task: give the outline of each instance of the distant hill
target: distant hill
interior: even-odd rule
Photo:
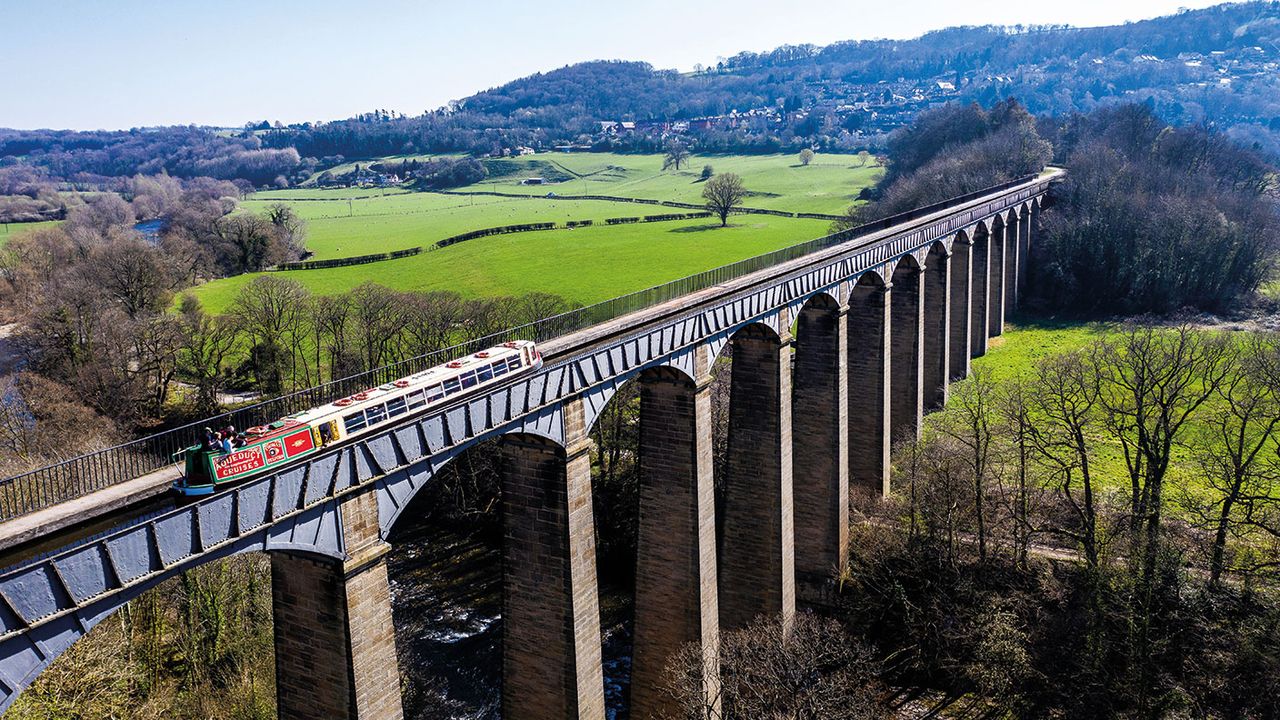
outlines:
[[[1147,101],[1166,120],[1177,123],[1213,123],[1275,155],[1280,155],[1280,1],[1224,5],[1113,27],[963,27],[941,30],[910,40],[847,41],[825,46],[785,46],[766,53],[742,53],[712,67],[688,74],[654,68],[643,62],[591,61],[528,76],[413,118],[380,110],[342,121],[278,127],[253,122],[234,139],[188,128],[106,133],[0,131],[0,168],[14,155],[66,179],[78,173],[115,176],[165,169],[171,173],[290,181],[347,159],[410,153],[469,152],[482,155],[560,148],[653,152],[675,137],[704,152],[791,152],[807,146],[835,152],[882,148],[885,137],[925,108],[949,101],[990,103],[1014,95],[1036,114],[1063,114],[1118,101]],[[259,153],[270,149],[298,151],[298,156]],[[228,151],[237,154],[234,163],[218,159]]]
[[[795,115],[822,116],[822,122],[784,123],[786,130],[827,143],[840,142],[841,131],[871,135],[901,124],[924,105],[953,100],[991,101],[1014,95],[1036,115],[1085,111],[1116,99],[1151,101],[1162,116],[1175,123],[1213,122],[1229,126],[1248,126],[1272,132],[1280,130],[1280,2],[1258,2],[1225,5],[1117,26],[1090,28],[1048,27],[959,27],[936,31],[912,40],[849,41],[825,46],[785,46],[766,53],[741,53],[701,73],[689,75],[653,69],[643,63],[589,62],[527,77],[469,97],[459,105],[466,112],[507,117],[512,127],[530,126],[585,131],[597,120],[670,121],[773,108]],[[861,107],[880,110],[871,117]]]

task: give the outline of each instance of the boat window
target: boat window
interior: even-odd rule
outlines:
[[[444,397],[445,392],[440,384],[430,386],[426,391],[428,402],[434,402]]]
[[[521,358],[517,355],[513,356],[507,360],[508,366],[511,370],[518,370],[522,365]]]
[[[476,370],[476,375],[479,382],[486,382],[492,379],[493,375],[491,367],[488,365],[484,365]]]
[[[363,429],[366,425],[364,415],[361,411],[344,417],[345,428],[347,433],[351,433]]]
[[[379,404],[366,409],[366,416],[369,425],[374,425],[386,419],[386,409],[384,405]]]
[[[492,372],[495,377],[499,377],[506,374],[508,370],[506,363],[501,360],[492,364]]]
[[[424,394],[425,390],[417,390],[405,396],[408,408],[412,409],[424,406],[427,401]]]
[[[461,386],[459,380],[456,378],[451,378],[444,381],[443,385],[446,394],[451,395],[461,391]]]
[[[465,373],[460,377],[461,383],[463,388],[469,388],[474,387],[477,383],[475,371]]]
[[[405,398],[401,397],[389,399],[386,405],[388,416],[393,417],[403,414],[407,411]]]

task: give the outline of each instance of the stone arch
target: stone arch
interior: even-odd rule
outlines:
[[[673,381],[684,379],[691,383],[695,382],[697,349],[692,347],[659,362],[643,366],[616,378],[609,382],[590,389],[583,394],[585,421],[585,432],[591,432],[603,411],[618,391],[630,383],[655,374]]]
[[[791,355],[789,322],[776,328],[759,322],[740,327],[732,336],[733,363],[730,377],[728,447],[719,505],[723,510],[719,554],[719,615],[722,629],[742,628],[760,614],[780,615],[789,620],[795,613],[792,505],[785,500],[791,496],[792,469],[791,444]]]
[[[987,347],[988,329],[988,316],[990,312],[991,233],[986,223],[975,226],[971,244],[971,283],[969,355],[971,359],[985,355]]]
[[[927,258],[930,246],[926,245],[917,248],[899,258],[899,262],[897,267],[895,267],[895,272],[905,264],[909,270],[924,270],[927,266]]]
[[[346,558],[341,546],[336,503],[325,503],[329,507],[312,509],[328,512],[327,539],[338,542],[307,544],[303,542],[272,540],[272,528],[264,528],[209,551],[191,556],[164,570],[141,577],[132,584],[92,597],[80,598],[76,588],[83,583],[107,583],[119,572],[106,565],[94,568],[95,561],[106,561],[108,551],[100,549],[103,543],[125,537],[150,523],[116,532],[101,540],[14,570],[3,580],[5,601],[0,604],[0,615],[6,631],[16,630],[24,622],[30,626],[0,641],[0,712],[5,710],[59,657],[94,628],[136,598],[184,572],[231,557],[252,552],[298,554],[330,562],[341,562]],[[41,603],[56,599],[74,602],[73,610],[48,618],[30,618],[27,613],[36,611]],[[11,594],[15,589],[24,592],[26,602],[17,602]],[[323,523],[319,517],[309,517],[308,522]]]
[[[855,289],[859,287],[865,288],[870,287],[886,288],[889,283],[889,278],[893,268],[891,265],[881,265],[864,270],[850,281],[846,296],[850,298]]]
[[[779,342],[784,334],[778,317],[779,313],[774,313],[770,316],[740,325],[718,335],[707,343],[709,351],[709,365],[713,366],[723,353],[724,349],[738,337],[748,337],[771,338]],[[789,332],[789,326],[786,331]]]
[[[906,255],[899,263],[892,276],[890,335],[891,354],[890,367],[890,440],[908,435],[913,436],[919,432],[922,409],[923,390],[924,296],[926,273],[925,266],[913,255]]]
[[[848,311],[831,294],[818,294],[809,298],[797,313],[792,370],[792,453],[794,488],[793,497],[795,521],[795,564],[798,592],[818,597],[827,587],[829,579],[848,559],[849,494],[848,489]]]
[[[952,302],[951,283],[955,275],[952,266],[953,253],[942,240],[938,240],[928,245],[926,265],[928,271],[924,274],[922,349],[923,410],[928,411],[944,406],[947,397],[950,363],[950,342]]]
[[[966,229],[953,234],[949,247],[952,255],[949,262],[950,288],[948,343],[949,366],[948,371],[948,381],[965,378],[969,372],[973,269],[973,241]]]
[[[384,540],[390,537],[399,519],[421,490],[434,480],[438,473],[459,456],[483,441],[510,435],[525,435],[539,438],[563,448],[565,442],[564,409],[561,403],[524,416],[497,429],[473,437],[435,453],[429,451],[430,441],[424,444],[424,452],[418,460],[387,474],[376,481],[380,533]],[[411,425],[393,432],[406,434],[411,438],[417,437],[417,429]]]
[[[988,326],[987,330],[988,338],[1002,335],[1007,291],[1007,271],[1011,254],[1009,248],[1010,230],[1017,225],[1007,221],[1004,212],[994,216],[990,237],[989,270]]]
[[[894,291],[882,270],[863,272],[853,283],[848,294],[847,333],[848,430],[849,482],[851,497],[864,494],[887,495],[889,491],[889,457],[890,439],[888,431],[890,299]]]
[[[796,313],[802,312],[805,308],[811,306],[834,307],[839,307],[841,304],[840,292],[838,287],[830,287],[814,293],[803,299]]]

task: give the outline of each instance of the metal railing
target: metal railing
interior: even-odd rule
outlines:
[[[8,520],[161,470],[169,465],[173,454],[197,441],[205,427],[219,428],[228,425],[243,428],[266,423],[323,404],[509,340],[524,339],[542,342],[826,249],[989,195],[1034,181],[1038,176],[1028,176],[723,266],[405,360],[207,418],[120,445],[95,451],[0,481],[0,522]]]

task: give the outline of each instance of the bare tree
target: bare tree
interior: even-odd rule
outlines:
[[[402,309],[403,305],[399,294],[383,286],[365,282],[347,294],[352,313],[352,322],[357,334],[357,339],[365,370],[369,370],[389,364],[397,359],[394,351],[398,344],[399,336],[404,326]]]
[[[975,530],[980,560],[987,560],[987,524],[985,499],[993,453],[992,448],[995,436],[992,426],[995,401],[995,384],[988,371],[976,367],[967,382],[957,385],[950,402],[950,411],[939,425],[939,430],[955,440],[963,449],[970,476],[974,511]]]
[[[1020,567],[1026,569],[1031,540],[1036,526],[1031,516],[1033,497],[1032,459],[1033,452],[1031,439],[1035,422],[1033,418],[1026,387],[1020,382],[1008,382],[999,387],[996,401],[998,416],[1003,421],[999,433],[1009,439],[1011,447],[1009,453],[1012,457],[1012,489],[1005,488],[1003,474],[997,474],[997,483],[1001,491],[997,496],[997,500],[1004,508],[1012,523],[1011,529],[1016,560]]]
[[[459,294],[447,291],[408,293],[404,295],[404,305],[405,336],[410,345],[409,355],[416,356],[442,349],[451,345],[458,326],[463,320],[464,302]]]
[[[213,316],[203,310],[194,296],[186,295],[181,302],[180,313],[184,331],[181,351],[178,356],[178,372],[192,382],[196,389],[196,410],[202,414],[213,415],[220,411],[218,396],[226,381],[226,363],[234,349],[238,336],[238,329],[233,318],[226,316]]]
[[[1185,504],[1199,523],[1212,531],[1209,566],[1209,585],[1217,587],[1226,568],[1228,542],[1231,535],[1242,531],[1258,499],[1269,498],[1278,477],[1274,454],[1280,422],[1280,346],[1273,337],[1252,339],[1241,351],[1232,349],[1229,356],[1231,371],[1216,389],[1216,396],[1207,407],[1207,432],[1195,449],[1195,455],[1211,494],[1206,500],[1203,493],[1185,492]]]
[[[1068,539],[1080,546],[1088,566],[1095,569],[1099,563],[1099,508],[1092,465],[1091,436],[1100,419],[1096,410],[1100,393],[1096,371],[1081,352],[1069,352],[1047,358],[1038,364],[1028,391],[1027,401],[1037,421],[1026,426],[1028,442],[1047,469],[1049,481],[1058,497],[1069,510],[1070,522],[1049,524],[1045,531]]]
[[[286,203],[275,203],[267,209],[266,214],[268,221],[277,229],[278,237],[287,247],[292,254],[301,255],[305,249],[306,222]]]
[[[297,259],[301,248],[293,243],[301,241],[291,236],[291,231],[287,226],[277,226],[267,219],[251,213],[236,213],[219,218],[214,224],[221,263],[228,272],[237,273],[261,271],[278,263]]]
[[[511,319],[514,325],[520,325],[534,322],[562,314],[576,307],[562,297],[550,293],[532,292],[519,297],[517,300],[515,313]]]
[[[926,538],[931,545],[943,547],[946,564],[954,569],[958,564],[960,535],[969,527],[969,521],[975,513],[972,469],[968,457],[970,452],[959,442],[946,434],[940,434],[919,446],[920,454],[914,461],[919,463],[918,476],[914,492]]]
[[[331,379],[338,379],[360,372],[361,361],[358,353],[350,348],[353,322],[351,322],[352,310],[348,293],[327,298],[313,304],[313,329],[315,337],[314,349],[317,369],[327,367]]]
[[[723,634],[721,641],[719,693],[709,697],[703,680],[707,661],[701,648],[691,643],[675,655],[667,672],[667,687],[688,720],[711,718],[734,718],[768,720],[867,720],[886,717],[892,714],[879,698],[878,667],[869,650],[847,634],[838,622],[801,612],[788,633],[780,620],[763,617],[745,628]]]
[[[1099,403],[1106,411],[1109,430],[1122,446],[1130,480],[1130,566],[1134,588],[1130,602],[1130,639],[1137,704],[1145,713],[1156,691],[1152,636],[1161,564],[1169,560],[1163,542],[1164,489],[1175,450],[1182,446],[1189,421],[1218,390],[1227,372],[1226,344],[1221,336],[1183,326],[1172,329],[1130,326],[1095,346],[1093,362],[1103,383]]]
[[[178,371],[179,356],[185,343],[185,329],[181,320],[169,315],[161,315],[136,324],[134,347],[135,366],[133,370],[147,391],[148,408],[154,418],[162,418],[170,387]]]
[[[1092,361],[1103,384],[1099,399],[1107,413],[1109,428],[1123,449],[1130,482],[1131,527],[1135,553],[1144,545],[1144,575],[1149,582],[1153,578],[1162,522],[1165,482],[1175,449],[1181,445],[1188,421],[1201,406],[1217,393],[1229,369],[1226,344],[1222,338],[1184,325],[1171,330],[1133,325],[1096,345]],[[1145,540],[1137,537],[1145,529]]]
[[[129,317],[135,319],[144,314],[163,312],[182,279],[180,274],[165,253],[136,235],[114,237],[92,251],[89,260],[93,279],[108,297],[119,303]]]
[[[494,334],[511,327],[510,319],[518,303],[517,299],[510,297],[497,297],[495,298],[476,298],[466,301],[463,310],[463,327],[465,340],[478,339]]]
[[[258,381],[264,391],[277,392],[284,388],[286,373],[295,374],[296,361],[290,350],[299,346],[307,333],[310,311],[310,293],[297,282],[268,275],[256,278],[242,289],[236,299],[232,311],[240,327],[252,343],[251,356]]]
[[[665,170],[672,168],[679,171],[682,164],[686,163],[692,155],[685,144],[679,141],[672,141],[667,146],[662,169]]]
[[[727,225],[727,218],[734,208],[740,205],[746,196],[746,190],[740,177],[734,173],[723,173],[713,177],[705,183],[702,194],[708,210],[720,218],[722,226]]]
[[[1204,483],[1212,493],[1196,492],[1189,488],[1184,493],[1184,506],[1201,527],[1211,530],[1210,559],[1210,587],[1220,587],[1222,575],[1228,567],[1231,538],[1242,539],[1231,563],[1244,572],[1280,566],[1279,556],[1267,554],[1266,539],[1280,539],[1280,492],[1275,491],[1280,477],[1280,363],[1280,342],[1276,336],[1252,337],[1231,353],[1231,370],[1207,408],[1207,431],[1196,446],[1196,456],[1204,475]]]
[[[802,166],[808,166],[813,160],[815,155],[812,149],[808,148],[804,148],[800,152],[798,156],[799,161]]]
[[[116,439],[116,429],[112,423],[75,399],[76,394],[73,389],[33,373],[21,373],[0,378],[0,468],[8,477],[41,463],[36,460],[52,460],[73,457],[95,445]]]

